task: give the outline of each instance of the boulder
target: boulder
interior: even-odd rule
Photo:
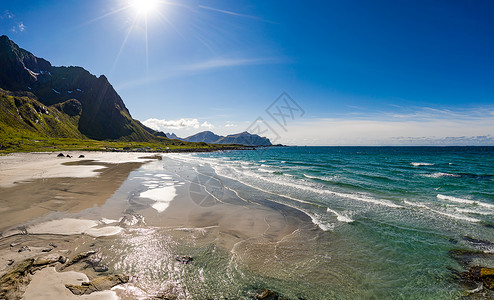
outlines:
[[[84,252],[77,254],[74,258],[70,259],[66,265],[62,266],[61,270],[62,270],[88,257],[97,253],[97,251],[88,251]]]
[[[65,287],[71,291],[75,295],[79,295],[90,294],[96,291],[102,291],[110,289],[115,286],[121,284],[129,282],[129,276],[121,274],[117,274],[115,275],[110,275],[106,276],[98,277],[93,280],[89,282],[85,282],[80,285],[74,285],[66,284]]]
[[[66,156],[62,153],[60,153],[56,156],[59,157],[64,157]]]
[[[193,257],[189,256],[176,256],[175,259],[176,260],[181,263],[186,264],[188,264],[193,261]]]
[[[79,155],[79,158],[85,158],[85,156],[83,155]]]

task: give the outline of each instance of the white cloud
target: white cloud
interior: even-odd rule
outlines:
[[[237,127],[237,125],[232,123],[228,123],[224,126],[228,128],[231,127]]]
[[[300,145],[480,145],[494,145],[494,122],[493,117],[467,120],[451,119],[407,120],[386,119],[376,120],[320,119],[302,120],[287,127],[288,131],[281,136],[281,143]]]
[[[214,127],[212,124],[206,121],[205,121],[201,124],[201,128],[202,127],[210,129],[213,129]]]
[[[23,32],[26,28],[26,27],[22,22],[20,23],[19,23],[11,28],[11,32],[15,33],[19,32]]]
[[[170,120],[150,118],[150,119],[143,121],[143,124],[152,129],[160,131],[180,129],[195,129],[204,128],[211,129],[214,127],[210,122],[205,121],[201,124],[198,119],[194,118],[184,118],[177,120]]]

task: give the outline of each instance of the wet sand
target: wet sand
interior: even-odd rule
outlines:
[[[138,160],[138,153],[132,156],[126,155],[118,159],[118,155],[110,153],[106,154],[98,153],[84,153],[86,158],[80,159],[58,158],[56,153],[48,154],[17,154],[0,157],[0,232],[4,232],[13,226],[21,226],[31,221],[54,212],[77,212],[95,206],[101,206],[118,188],[127,177],[131,171],[136,169],[143,164],[144,160]],[[80,154],[72,153],[74,157]],[[99,161],[90,158],[103,159]]]
[[[202,182],[203,176],[175,161],[167,159],[165,164],[142,154],[114,153],[83,153],[86,157],[78,160],[79,153],[71,153],[73,158],[56,158],[57,153],[44,154],[17,154],[0,158],[0,229],[2,233],[0,240],[0,274],[7,272],[25,259],[43,257],[47,255],[71,257],[85,251],[99,251],[103,263],[109,267],[109,275],[114,272],[128,274],[136,281],[93,296],[76,296],[81,299],[114,299],[118,296],[122,299],[134,299],[138,295],[149,297],[157,292],[170,289],[181,299],[186,288],[183,282],[164,277],[162,283],[169,287],[160,286],[151,275],[159,266],[178,270],[181,264],[174,257],[208,249],[217,249],[223,263],[214,265],[224,268],[230,256],[243,262],[243,267],[253,273],[277,276],[282,267],[273,263],[278,256],[283,264],[290,263],[291,258],[286,257],[284,247],[290,246],[289,252],[305,253],[297,237],[302,227],[305,233],[316,228],[308,216],[289,207],[262,200],[247,201],[225,186],[215,186],[216,178],[211,177],[207,183]],[[76,299],[63,285],[90,280],[102,275],[83,263],[71,266],[62,272],[59,265],[36,271],[25,291],[28,299]],[[217,259],[214,253],[199,255],[198,259]],[[211,190],[221,188],[221,195],[213,196]],[[273,267],[265,269],[266,263]],[[175,276],[172,272],[165,276]]]

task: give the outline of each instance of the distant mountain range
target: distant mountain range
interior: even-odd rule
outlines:
[[[272,145],[269,139],[265,137],[262,137],[256,134],[252,134],[245,132],[225,136],[221,136],[217,135],[210,131],[203,131],[191,136],[184,138],[180,138],[173,133],[166,133],[166,136],[171,139],[178,139],[183,141],[194,142],[202,142],[216,144],[235,144],[249,146],[270,146]]]
[[[104,75],[97,77],[80,67],[54,67],[46,60],[35,56],[31,53],[21,48],[3,34],[0,38],[0,90],[0,132],[13,132],[19,130],[47,136],[81,138],[85,137],[100,140],[115,140],[146,141],[166,138],[132,118],[130,113],[122,100]]]

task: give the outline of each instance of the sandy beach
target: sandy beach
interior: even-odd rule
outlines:
[[[148,262],[157,258],[176,268],[182,264],[188,264],[189,255],[207,244],[211,244],[226,257],[240,257],[246,269],[258,273],[270,273],[263,266],[281,246],[280,241],[287,240],[302,227],[314,228],[307,216],[288,207],[273,203],[268,206],[248,201],[233,190],[220,186],[221,195],[211,191],[218,188],[214,182],[203,182],[179,161],[167,160],[164,174],[160,156],[138,153],[63,153],[72,157],[57,157],[57,153],[17,153],[0,157],[0,268],[1,276],[0,289],[4,298],[19,299],[24,295],[25,299],[132,299],[166,295],[180,299],[188,298],[184,282],[163,279],[159,285],[149,285],[149,273],[155,266],[147,266]],[[98,287],[94,292],[76,296],[65,285],[76,285],[93,280],[109,280],[103,284],[104,290]],[[130,276],[130,283],[114,282],[112,276]],[[156,239],[169,241],[156,249],[149,251]],[[125,264],[132,268],[122,268]]]
[[[48,254],[52,257],[69,256],[92,243],[95,237],[112,235],[120,232],[121,228],[114,226],[106,226],[93,220],[69,218],[57,218],[67,213],[76,213],[88,208],[101,206],[118,188],[131,172],[150,160],[141,153],[66,152],[72,157],[57,157],[58,153],[16,153],[0,157],[0,231],[2,235],[0,246],[0,271],[3,275],[19,263],[31,258],[40,258]],[[81,298],[72,294],[64,285],[78,281],[87,281],[88,277],[83,273],[73,271],[58,273],[53,266],[34,273],[30,286],[24,286],[26,299],[74,299]],[[116,295],[112,291],[81,297],[85,299],[115,299]]]

